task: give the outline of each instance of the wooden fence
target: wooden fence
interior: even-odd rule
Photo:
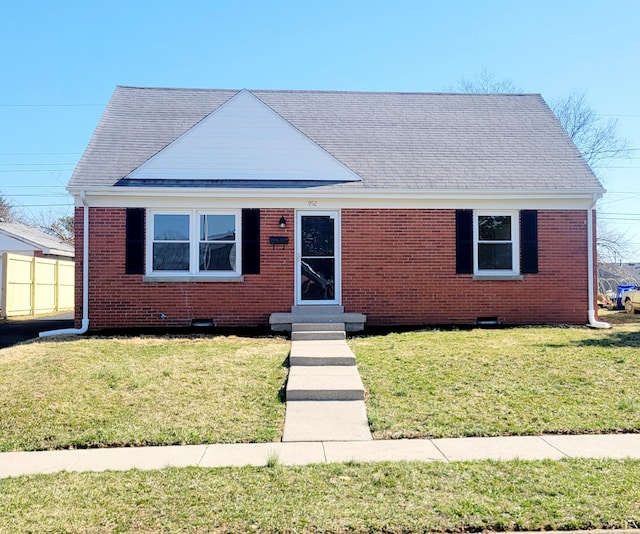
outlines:
[[[0,267],[2,284],[0,288],[0,317],[34,316],[74,310],[74,262],[26,256],[10,253],[3,253]]]

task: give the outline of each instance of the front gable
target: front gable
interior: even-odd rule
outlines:
[[[148,180],[253,180],[262,181],[279,180],[345,182],[361,181],[360,177],[284,119],[246,89],[242,90],[228,101],[129,174],[127,179]]]

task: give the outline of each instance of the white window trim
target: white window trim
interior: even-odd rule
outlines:
[[[195,281],[203,279],[212,279],[228,281],[240,280],[242,270],[242,258],[241,249],[242,223],[241,210],[192,209],[188,210],[156,209],[147,211],[147,217],[145,246],[146,266],[146,276],[149,280],[160,279],[164,281],[175,279],[184,279],[190,281]],[[213,271],[199,272],[199,250],[200,236],[199,221],[200,215],[234,215],[236,223],[236,237],[235,241],[236,249],[236,265],[234,271]],[[154,215],[189,215],[189,237],[190,269],[183,271],[153,271],[153,262],[154,222]]]
[[[516,276],[520,276],[520,232],[519,228],[520,218],[520,214],[518,210],[475,210],[473,216],[473,241],[474,275],[488,278],[497,277],[495,278]],[[511,234],[512,254],[512,269],[479,269],[478,265],[479,257],[479,227],[478,220],[480,216],[511,216]]]

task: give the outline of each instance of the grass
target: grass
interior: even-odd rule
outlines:
[[[285,407],[279,396],[286,377],[285,361],[290,343],[281,338],[202,337],[166,337],[76,337],[31,342],[0,350],[0,451],[126,446],[277,441],[281,438]],[[498,330],[431,330],[350,339],[367,392],[367,410],[375,438],[522,435],[546,433],[640,432],[640,315],[633,316],[610,314],[604,319],[622,322],[610,331],[581,328],[522,328]]]
[[[640,325],[640,314],[637,313],[632,315],[619,310],[614,310],[600,309],[598,313],[601,320],[608,322],[615,326],[624,325]]]
[[[202,469],[198,468],[96,473],[65,473],[0,480],[0,532],[237,532],[455,532],[616,528],[637,528],[640,524],[640,461],[584,460],[509,462],[341,464],[289,467]]]
[[[376,438],[526,435],[545,433],[640,432],[640,333],[640,319],[622,314],[609,315],[606,320],[617,320],[621,322],[613,330],[595,330],[584,328],[524,328],[489,330],[430,330],[351,339],[349,343],[356,355],[361,375],[368,393],[367,408],[371,426]]]
[[[285,407],[278,396],[287,372],[283,365],[290,345],[285,339],[252,339],[236,337],[173,337],[101,338],[93,337],[31,342],[0,350],[0,451],[206,443],[268,442],[280,439]]]
[[[0,532],[169,532],[180,531],[259,532],[457,532],[618,528],[640,528],[640,460],[589,460],[427,463],[330,464],[287,467],[273,454],[264,468],[186,469],[41,475],[0,480]],[[285,339],[139,337],[135,338],[73,338],[27,343],[0,351],[0,450],[14,450],[225,442],[278,441],[285,411],[278,395],[287,375],[283,364],[290,346]],[[573,328],[523,328],[504,330],[426,331],[351,339],[368,393],[368,411],[376,437],[526,434],[542,432],[640,431],[640,399],[637,386],[640,375],[640,316],[611,315],[603,318],[619,323],[612,332]]]

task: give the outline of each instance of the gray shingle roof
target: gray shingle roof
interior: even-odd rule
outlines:
[[[256,91],[250,92],[361,177],[363,181],[342,186],[352,188],[475,191],[515,191],[602,192],[602,187],[540,95],[334,92],[322,91]],[[71,187],[114,186],[132,171],[235,95],[238,90],[215,90],[117,87],[69,183]],[[337,187],[329,183],[318,187]]]

